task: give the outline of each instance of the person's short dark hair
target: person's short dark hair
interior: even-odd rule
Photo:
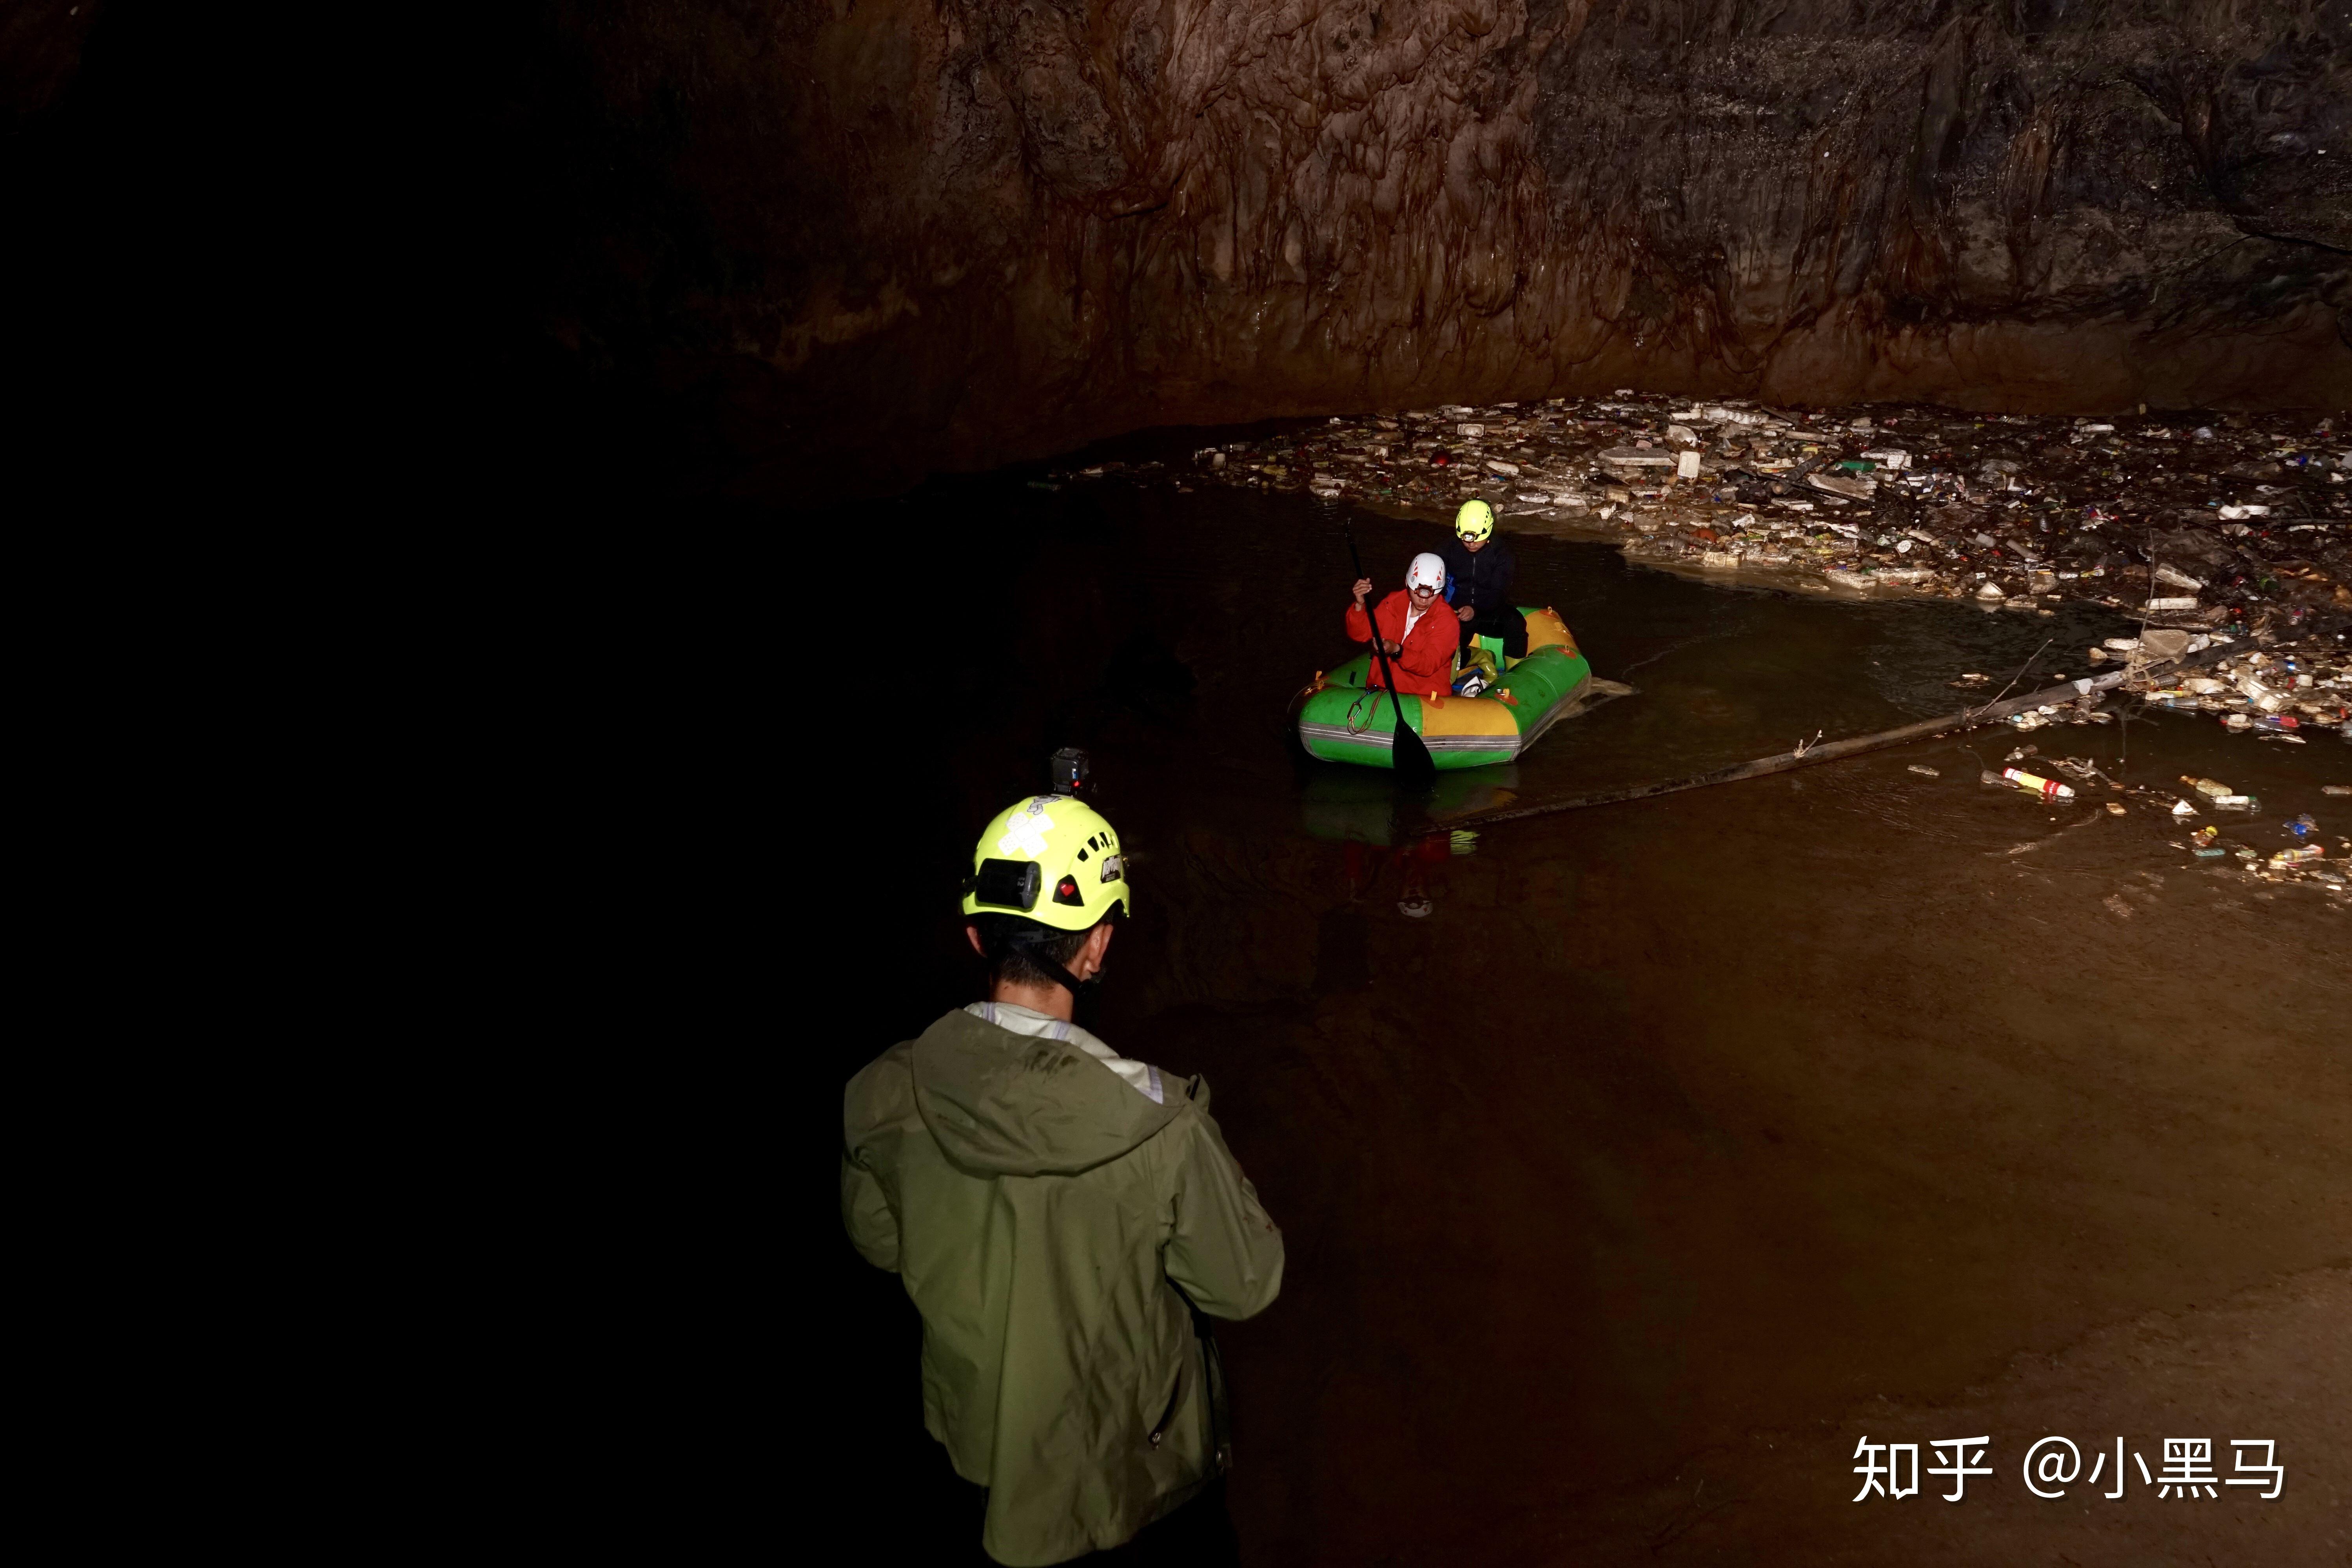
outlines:
[[[978,930],[990,963],[990,984],[1050,988],[1060,983],[1027,959],[1013,939],[1022,937],[1045,957],[1067,971],[1094,928],[1064,931],[1016,915],[981,913],[966,917]],[[1105,921],[1115,918],[1118,908],[1115,904],[1104,916]]]

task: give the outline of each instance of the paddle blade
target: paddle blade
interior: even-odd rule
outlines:
[[[1391,766],[1400,778],[1417,784],[1428,784],[1433,782],[1436,770],[1433,759],[1422,737],[1406,721],[1399,709],[1393,735]]]

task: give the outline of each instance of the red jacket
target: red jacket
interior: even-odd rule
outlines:
[[[1410,604],[1408,592],[1398,589],[1381,602],[1374,612],[1384,642],[1403,638],[1402,652],[1386,661],[1396,672],[1399,690],[1407,695],[1443,694],[1450,689],[1453,658],[1459,645],[1461,624],[1453,606],[1438,596],[1405,637],[1403,628]],[[1370,644],[1372,630],[1364,613],[1351,603],[1346,613],[1346,629],[1351,640]],[[1368,683],[1374,688],[1385,688],[1381,657],[1373,654]]]

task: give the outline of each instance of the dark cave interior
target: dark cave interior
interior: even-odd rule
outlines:
[[[514,118],[530,337],[548,370],[661,405],[695,484],[772,497],[809,487],[887,491],[934,468],[982,468],[1136,427],[1640,388],[1822,405],[1902,398],[2018,413],[2341,406],[2352,390],[2352,9],[2338,0],[1434,0],[943,2],[834,0],[810,5],[575,4],[546,7],[524,37]]]
[[[2012,413],[2342,408],[2352,393],[2352,8],[2340,0],[804,0],[793,4],[567,0],[492,13],[446,61],[467,150],[436,182],[449,218],[415,230],[428,273],[462,300],[464,353],[488,359],[488,419],[549,445],[548,468],[605,464],[665,491],[793,500],[901,492],[929,471],[982,469],[1139,428],[1635,389],[1824,405],[1896,398]],[[210,100],[173,63],[196,39],[165,7],[40,1],[0,22],[6,156],[36,234],[67,211],[69,185],[118,189],[116,253],[169,241],[130,213],[205,205],[219,161],[186,151]],[[32,285],[111,268],[94,302],[121,314],[172,276],[70,237]],[[125,342],[203,313],[192,289]],[[109,145],[92,128],[144,112],[152,122]]]
[[[470,698],[499,710],[481,731],[608,702],[575,743],[619,776],[639,764],[633,722],[715,788],[766,790],[778,742],[743,716],[778,659],[765,596],[792,531],[768,525],[846,499],[900,498],[877,526],[923,586],[999,579],[1034,603],[1079,603],[1075,621],[975,616],[964,648],[975,670],[1051,669],[1013,713],[955,716],[939,765],[895,765],[854,786],[883,816],[915,826],[856,860],[845,838],[806,850],[799,874],[857,870],[837,918],[853,935],[905,921],[907,889],[965,852],[969,820],[1031,784],[1039,758],[1098,706],[1100,729],[1165,740],[1186,628],[1231,615],[1235,665],[1257,634],[1224,602],[1180,602],[1178,568],[1126,561],[1187,519],[1166,497],[1104,509],[1087,497],[971,477],[1155,429],[1638,391],[1793,408],[1906,401],[1988,414],[2237,413],[2352,408],[2352,0],[547,0],[477,17],[453,50],[468,154],[421,234],[436,284],[455,286],[457,358],[435,370],[451,405],[492,430],[494,489],[520,502],[482,552],[543,554],[570,575],[610,579],[571,596],[590,675],[541,648]],[[634,1293],[675,1298],[645,1366],[590,1395],[710,1417],[671,1450],[655,1541],[728,1546],[730,1513],[776,1487],[776,1446],[738,1430],[814,1413],[825,1453],[792,1476],[791,1519],[886,1518],[940,1462],[919,1424],[914,1324],[892,1278],[858,1266],[839,1243],[837,1085],[896,1028],[910,1030],[968,994],[957,928],[932,921],[898,969],[880,963],[812,1005],[814,1047],[782,1063],[765,1016],[721,994],[745,973],[770,985],[773,847],[720,827],[663,826],[643,860],[725,883],[695,952],[631,1019],[658,1024],[585,1064],[532,1038],[467,1114],[490,1139],[545,1114],[545,1082],[600,1101],[580,1139],[580,1191],[538,1170],[490,1206],[512,1233],[483,1247],[483,1275],[552,1258],[544,1272],[589,1302],[515,1314],[518,1347]],[[199,23],[118,0],[38,0],[0,13],[0,165],[35,237],[4,262],[24,297],[71,299],[82,312],[28,310],[25,341],[75,378],[172,404],[119,368],[169,330],[234,346],[242,328],[149,264],[201,160],[156,138],[142,100],[187,91],[173,61]],[[1276,1461],[1240,1510],[1270,1561],[1376,1561],[1388,1479],[1422,1474],[1391,1405],[1350,1405],[1289,1451],[1323,1454],[1330,1432],[1347,1463],[1318,1513]],[[1296,1192],[1342,1171],[1357,1131],[1338,1111],[1317,1139],[1211,1050],[1239,1136]],[[1666,1472],[1569,1510],[1650,1558],[1658,1518],[1699,1511]],[[2308,1216],[2273,1215],[2230,1266],[2192,1277],[2191,1295],[2309,1266]],[[898,1521],[908,1552],[948,1562],[971,1545],[969,1521],[919,1510]],[[1325,1338],[1304,1305],[1257,1342],[1259,1386]],[[1627,973],[1686,939],[1672,923],[1623,928]],[[1840,984],[1822,991],[1829,1013],[1881,984],[1843,937]],[[1432,1506],[1396,1561],[1442,1560],[1453,1517]],[[772,1301],[819,1298],[822,1347],[768,1320]],[[2326,1108],[2341,1074],[2282,1075],[2282,1103]],[[1554,1540],[1549,1515],[1482,1560],[1538,1561]],[[1788,801],[1748,837],[1797,845],[1812,820]],[[782,1262],[760,1226],[773,1186],[794,1192]],[[1641,1026],[1624,1070],[1646,1094],[1664,1075]],[[1496,1329],[1494,1343],[1559,1348],[1539,1314]],[[1818,1072],[1809,1041],[1781,1051],[1792,1104]],[[1708,816],[1667,817],[1654,837],[1696,844],[1724,830]],[[1349,1246],[1356,1201],[1334,1186],[1327,1231]],[[65,222],[97,184],[116,199],[103,224]],[[1674,860],[1696,903],[1713,895],[1704,856]],[[837,961],[803,951],[784,964],[786,989]],[[1542,1096],[1507,1073],[1481,1091],[1506,1105]],[[1212,834],[1201,886],[1219,889],[1229,847]],[[2185,1016],[2190,980],[2168,971],[2158,1000]],[[2009,956],[1990,938],[1958,944],[1989,972]],[[1760,1010],[1780,984],[1762,956],[1749,985]],[[1113,1016],[1157,1048],[1140,1000]],[[1306,1083],[1304,1023],[1280,1062]],[[2168,1297],[2120,1291],[2113,1321]],[[1650,853],[1643,830],[1616,841],[1620,863]],[[1481,1374],[1507,1384],[1517,1369],[1479,1351]],[[2202,1105],[2205,1079],[2151,1103]]]

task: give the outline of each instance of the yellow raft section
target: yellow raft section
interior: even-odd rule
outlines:
[[[1518,721],[1502,700],[1489,697],[1467,698],[1450,696],[1422,699],[1420,731],[1425,741],[1452,737],[1508,737],[1512,751],[1518,747]],[[1557,646],[1572,658],[1580,652],[1571,633],[1554,611],[1549,608],[1526,613],[1528,654]],[[1504,672],[1504,685],[1507,685],[1508,671]]]

